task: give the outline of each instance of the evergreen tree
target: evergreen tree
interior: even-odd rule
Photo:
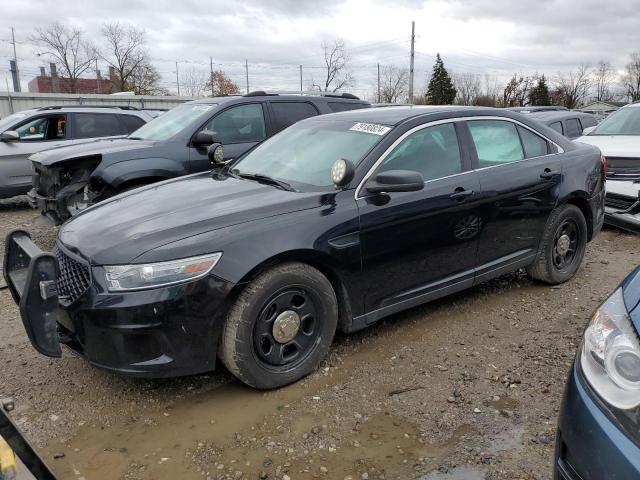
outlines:
[[[544,74],[538,80],[537,84],[533,87],[529,93],[529,104],[533,106],[546,106],[551,104],[549,89]]]
[[[428,85],[426,96],[426,103],[432,105],[449,105],[454,103],[457,91],[444,65],[442,60],[438,52],[436,59],[436,62],[434,66],[432,75]]]

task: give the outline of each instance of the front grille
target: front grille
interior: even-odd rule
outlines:
[[[58,294],[60,299],[66,303],[74,303],[89,287],[91,282],[90,271],[89,267],[65,254],[61,249],[56,247],[55,252],[59,266],[59,275],[57,280]]]
[[[620,210],[626,210],[630,208],[637,200],[631,197],[623,196],[610,193],[607,193],[605,199],[605,206],[613,208]]]

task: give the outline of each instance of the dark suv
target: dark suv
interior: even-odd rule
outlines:
[[[27,193],[32,188],[32,167],[28,157],[35,153],[53,148],[89,142],[96,138],[127,135],[154,118],[153,114],[130,107],[80,106],[50,106],[25,110],[13,114],[0,120],[0,199]]]
[[[213,168],[206,151],[213,142],[224,144],[225,160],[234,160],[262,141],[301,119],[328,113],[370,107],[370,104],[350,94],[270,94],[260,91],[244,95],[206,98],[181,105],[155,119],[126,138],[95,142],[89,145],[73,146],[31,156],[35,170],[33,190],[29,193],[33,206],[59,224],[93,204],[127,190],[163,180]]]

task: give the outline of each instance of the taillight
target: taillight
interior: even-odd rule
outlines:
[[[607,175],[608,167],[607,158],[603,155],[601,155],[601,160],[602,164],[603,172],[605,176]]]

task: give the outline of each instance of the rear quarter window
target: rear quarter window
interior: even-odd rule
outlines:
[[[548,126],[562,135],[564,135],[564,130],[561,122],[560,121],[556,121]]]
[[[539,157],[549,153],[549,146],[547,141],[538,135],[523,127],[517,126],[524,149],[526,158]]]
[[[582,135],[582,128],[578,119],[572,118],[565,121],[567,130],[566,135],[570,138],[574,138],[578,137]]]

